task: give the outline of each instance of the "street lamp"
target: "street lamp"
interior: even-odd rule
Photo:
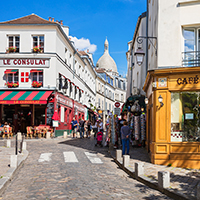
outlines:
[[[145,101],[146,106],[148,103],[148,98],[146,96]]]
[[[143,39],[145,39],[149,40],[152,45],[153,46],[155,50],[155,54],[157,55],[157,37],[152,37],[146,36],[148,37],[144,36],[138,36],[136,40],[138,44],[142,44],[143,43]],[[134,54],[136,57],[136,58],[138,65],[141,65],[143,62],[145,53],[143,51],[141,47],[138,47],[138,48]],[[156,41],[156,45],[154,45],[152,41],[149,39],[155,39]],[[147,46],[146,48],[148,48]]]
[[[143,62],[145,53],[144,52],[141,48],[142,47],[138,47],[137,51],[133,54],[137,57],[136,58],[137,64],[140,66]]]

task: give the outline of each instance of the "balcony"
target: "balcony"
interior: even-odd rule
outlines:
[[[200,66],[200,51],[191,51],[189,52],[183,52],[182,55],[183,53],[182,66],[185,67],[195,67]]]

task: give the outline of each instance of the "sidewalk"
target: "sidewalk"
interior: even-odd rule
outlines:
[[[22,150],[24,151],[20,154],[18,154],[17,163],[18,161],[17,168],[11,168],[10,165],[11,155],[15,155],[14,141],[12,138],[11,143],[11,148],[6,147],[6,139],[4,140],[0,140],[0,196],[4,191],[7,185],[9,184],[17,170],[21,167],[23,163],[26,159],[28,156],[28,151],[26,150]]]
[[[122,160],[119,161],[119,162],[115,159],[116,155],[116,150],[114,150],[110,151],[111,155],[115,160],[116,163],[122,168],[129,173],[133,173],[133,177],[134,175],[135,167],[135,163],[138,162],[143,162],[144,164],[144,175],[148,180],[156,185],[158,181],[158,171],[169,171],[170,173],[170,188],[167,190],[180,196],[180,199],[196,199],[197,193],[197,186],[199,182],[200,184],[200,170],[192,169],[186,169],[174,167],[169,167],[160,165],[156,165],[151,163],[147,152],[145,148],[142,148],[130,147],[130,163],[129,167],[130,171],[125,169],[122,165]]]

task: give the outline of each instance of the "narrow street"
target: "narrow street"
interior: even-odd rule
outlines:
[[[150,188],[131,178],[113,162],[108,153],[106,147],[95,147],[93,137],[90,139],[86,138],[82,139],[66,140],[62,139],[42,140],[33,140],[27,142],[27,148],[29,152],[29,155],[25,163],[8,186],[1,199],[13,200],[38,199],[117,199],[154,199],[170,199],[161,193]]]

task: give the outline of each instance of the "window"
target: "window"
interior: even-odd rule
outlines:
[[[6,81],[10,83],[12,82],[17,83],[19,81],[18,76],[19,78],[18,72],[18,71],[15,73],[8,73],[6,78],[8,79]]]
[[[39,47],[40,48],[40,52],[42,52],[43,54],[44,50],[44,36],[33,36],[33,49],[35,47]]]
[[[32,81],[34,81],[41,82],[43,85],[43,72],[33,72],[32,75]]]
[[[9,43],[8,46],[11,47],[16,47],[16,51],[14,51],[18,53],[20,48],[20,36],[8,36]]]
[[[194,28],[185,28],[184,30],[183,28],[184,45],[183,67],[184,66],[198,66],[200,63],[199,53],[196,51],[200,51],[200,29]]]
[[[124,99],[123,94],[121,94],[121,101],[125,100]]]
[[[111,79],[111,84],[113,87],[113,79]]]
[[[171,141],[174,142],[187,142],[200,141],[200,120],[199,122],[200,114],[200,106],[199,108],[200,102],[200,92],[194,92],[196,91],[192,92],[181,92],[171,93]]]

